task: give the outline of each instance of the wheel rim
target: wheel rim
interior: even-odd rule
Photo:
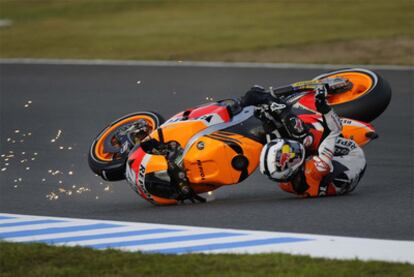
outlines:
[[[138,115],[130,117],[129,117],[119,121],[105,130],[98,139],[95,145],[94,153],[96,157],[97,158],[102,161],[112,161],[113,159],[114,154],[113,153],[109,153],[104,151],[104,143],[108,135],[110,134],[116,129],[124,125],[138,120],[141,119],[145,120],[148,124],[150,129],[153,130],[155,129],[157,124],[156,122],[152,117],[144,115]]]
[[[351,89],[347,91],[341,93],[328,95],[328,99],[329,104],[336,105],[352,101],[366,94],[371,90],[373,85],[373,81],[371,77],[365,73],[355,72],[344,72],[342,73],[333,74],[328,76],[324,76],[324,78],[340,77],[348,79],[353,85]]]

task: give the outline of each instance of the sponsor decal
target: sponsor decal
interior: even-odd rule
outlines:
[[[286,144],[284,145],[283,145],[281,153],[279,153],[278,163],[282,170],[283,169],[284,169],[289,160],[295,157],[295,153],[292,152],[290,146]]]
[[[336,146],[335,149],[335,156],[344,156],[349,154],[350,150],[348,148],[344,148],[339,146]]]
[[[295,117],[293,117],[292,116],[291,121],[293,124],[295,131],[299,132],[297,133],[302,133],[304,130],[304,128],[301,120]]]
[[[342,124],[347,125],[351,125],[352,123],[352,121],[348,119],[341,118],[340,120]]]
[[[205,180],[205,175],[204,170],[202,166],[202,162],[199,160],[197,160],[197,165],[200,175],[201,179],[204,180]]]
[[[345,148],[347,148],[349,151],[355,149],[357,147],[355,142],[352,140],[340,138],[337,138],[336,143],[336,147]]]
[[[128,183],[132,189],[138,193],[138,191],[136,185],[136,175],[133,169],[131,169],[129,162],[127,162],[126,167],[126,178],[128,182]]]
[[[274,112],[280,110],[282,110],[286,108],[286,105],[285,104],[273,102],[270,106],[271,111]]]
[[[199,117],[191,118],[183,117],[185,116],[180,117],[176,117],[172,118],[165,123],[163,124],[166,125],[183,121],[189,122],[196,121],[202,121],[208,126],[213,125],[224,122],[222,118],[217,114],[206,114],[208,115],[203,115]]]
[[[345,118],[340,118],[340,122],[344,125],[357,127],[366,128],[372,129],[373,128],[370,124],[366,123],[363,123],[358,121]]]
[[[138,182],[136,183],[139,193],[143,198],[148,199],[152,201],[153,200],[151,196],[151,194],[149,194],[145,187],[145,178],[146,166],[151,156],[147,154],[143,159],[139,167],[137,174],[138,174],[137,179]]]

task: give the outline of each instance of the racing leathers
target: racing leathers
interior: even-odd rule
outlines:
[[[332,109],[323,115],[323,120],[328,131],[326,136],[319,145],[317,155],[309,155],[296,175],[291,178],[289,182],[285,182],[279,183],[280,188],[285,191],[308,197],[315,197],[319,196],[344,194],[354,190],[363,175],[366,166],[366,162],[363,151],[354,141],[340,137],[341,129],[341,124],[339,118]]]
[[[338,116],[326,102],[325,97],[325,91],[317,91],[315,98],[315,105],[317,109],[322,115],[324,128],[324,132],[322,138],[319,142],[316,153],[310,149],[312,145],[306,143],[310,133],[307,127],[295,115],[288,111],[275,115],[284,118],[283,124],[290,138],[295,139],[303,143],[306,149],[306,159],[296,174],[287,181],[279,183],[280,188],[285,191],[297,194],[304,197],[315,197],[329,195],[338,195],[347,193],[354,190],[364,173],[366,166],[366,162],[364,154],[362,150],[354,141],[341,137],[342,126]],[[262,104],[272,99],[271,95],[267,93],[260,87],[254,87],[241,98],[241,105],[248,105],[253,103],[255,105]],[[293,132],[296,136],[290,136]],[[280,102],[280,99],[273,100]]]

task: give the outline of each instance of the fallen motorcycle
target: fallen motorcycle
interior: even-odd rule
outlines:
[[[274,137],[284,137],[288,136],[279,122],[270,115],[271,111],[278,108],[269,103],[257,106],[241,107],[235,99],[227,99],[219,101],[207,103],[178,113],[166,121],[156,112],[143,111],[130,114],[116,120],[99,133],[91,145],[88,157],[91,170],[107,181],[116,181],[126,179],[133,189],[143,198],[155,204],[173,204],[186,199],[204,201],[200,194],[212,191],[222,186],[239,183],[253,173],[258,166],[261,149],[267,141],[269,134],[266,130],[266,124],[270,123],[277,127],[270,135]],[[303,81],[274,89],[270,88],[268,92],[276,98],[282,99],[295,114],[307,125],[312,126],[311,131],[316,142],[322,136],[324,129],[321,116],[316,110],[314,103],[314,94],[316,89],[322,86],[326,89],[328,102],[340,117],[343,127],[342,136],[353,140],[361,147],[377,137],[374,127],[369,123],[383,113],[391,100],[391,89],[386,80],[376,73],[366,69],[353,68],[338,70],[320,75],[309,81]],[[169,164],[164,177],[173,183],[177,188],[179,197],[175,199],[155,196],[148,192],[148,180],[143,176],[157,171],[157,161]],[[316,151],[317,143],[310,147],[310,151]],[[151,158],[153,163],[147,164]]]

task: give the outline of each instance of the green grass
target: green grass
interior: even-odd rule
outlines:
[[[81,0],[59,1],[52,0],[46,1],[0,0],[0,18],[13,20],[13,24],[9,27],[0,28],[0,57],[67,58],[129,59],[150,60],[206,60],[292,62],[381,63],[414,64],[413,55],[414,44],[413,1],[409,0],[323,0],[293,1],[287,0],[271,1],[193,0],[181,1]]]
[[[379,262],[344,261],[320,259],[314,259],[303,256],[295,256],[280,254],[240,255],[221,254],[217,255],[194,254],[190,255],[168,255],[131,253],[112,250],[101,251],[77,247],[55,247],[42,244],[20,244],[4,242],[0,242],[0,276],[88,276],[238,276],[356,276],[414,276],[414,265]]]

